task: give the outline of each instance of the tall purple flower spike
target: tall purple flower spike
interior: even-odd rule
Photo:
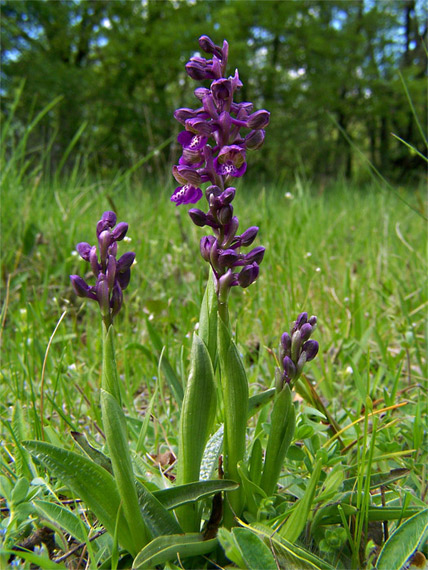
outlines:
[[[178,205],[198,202],[204,195],[198,184],[207,182],[217,186],[223,191],[227,188],[233,179],[241,177],[246,171],[246,151],[260,148],[264,140],[264,128],[268,125],[270,114],[267,110],[253,111],[253,105],[249,102],[234,102],[234,94],[243,86],[236,69],[234,76],[225,77],[228,57],[228,44],[225,40],[222,47],[218,46],[207,36],[200,36],[199,43],[201,49],[212,56],[210,60],[200,57],[192,57],[186,65],[186,71],[191,78],[198,81],[211,80],[210,88],[200,87],[195,90],[195,95],[201,104],[197,109],[181,108],[175,112],[175,118],[186,128],[178,136],[178,141],[182,147],[182,155],[179,160],[179,165],[173,168],[173,174],[179,184],[171,197],[171,201]],[[181,166],[187,166],[187,170],[176,171]],[[195,173],[199,179],[195,184]]]
[[[235,188],[229,185],[237,178],[243,176],[247,168],[246,151],[260,148],[264,142],[265,134],[264,128],[269,124],[270,113],[265,110],[253,112],[253,104],[248,102],[236,103],[233,96],[242,86],[237,69],[233,77],[225,78],[228,55],[228,45],[225,40],[222,47],[218,46],[207,36],[201,36],[199,44],[203,51],[213,56],[210,60],[200,57],[192,57],[186,65],[187,74],[196,81],[211,80],[210,88],[199,87],[194,92],[201,105],[198,109],[180,108],[175,113],[175,118],[186,128],[178,136],[178,141],[182,147],[182,155],[172,171],[178,185],[170,199],[177,205],[197,203],[203,195],[200,184],[211,183],[205,192],[209,208],[208,213],[194,207],[188,212],[192,220],[198,226],[210,226],[215,234],[202,238],[200,246],[202,256],[212,267],[218,296],[221,302],[225,301],[232,286],[248,287],[256,280],[265,249],[260,246],[245,254],[241,252],[241,247],[248,247],[254,240],[258,231],[258,227],[251,227],[242,234],[237,236],[239,221],[233,214],[232,202],[235,196]]]
[[[302,372],[305,363],[314,359],[318,352],[319,348],[318,342],[314,340],[309,339],[315,329],[317,324],[317,316],[308,317],[307,312],[302,312],[297,318],[292,327],[290,333],[284,332],[281,337],[280,357],[282,366],[282,373],[279,379],[279,385],[292,382],[298,379]]]
[[[135,253],[127,252],[117,259],[117,242],[123,240],[128,230],[128,224],[123,222],[116,224],[117,218],[115,213],[111,211],[105,211],[97,224],[96,231],[98,242],[98,252],[96,245],[92,246],[88,243],[84,242],[77,244],[76,249],[82,258],[90,263],[92,271],[96,279],[96,284],[92,286],[88,285],[83,278],[77,275],[71,275],[70,279],[76,295],[97,301],[100,307],[103,320],[107,328],[112,322],[114,317],[119,311],[123,302],[123,291],[129,284],[131,272],[131,267],[135,259]]]

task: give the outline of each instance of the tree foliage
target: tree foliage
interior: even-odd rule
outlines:
[[[256,1],[148,0],[141,2],[119,0],[1,1],[3,36],[2,49],[2,115],[8,117],[19,84],[25,83],[13,120],[17,137],[24,126],[59,94],[63,98],[32,133],[31,149],[36,152],[52,143],[52,166],[57,165],[82,123],[88,124],[68,160],[71,165],[79,153],[85,156],[89,167],[100,172],[129,167],[179,130],[171,114],[179,106],[192,106],[191,84],[184,72],[184,63],[195,52],[199,35],[210,34],[218,44],[226,37],[231,45],[230,70],[238,66],[244,85],[240,96],[272,111],[263,162],[252,167],[271,177],[285,179],[300,171],[312,177],[358,176],[358,164],[347,137],[385,174],[400,178],[423,169],[423,161],[390,134],[394,133],[424,153],[424,143],[406,94],[407,88],[420,122],[426,125],[426,4],[418,0],[344,0]],[[177,149],[174,144],[148,164],[160,169],[170,162]]]

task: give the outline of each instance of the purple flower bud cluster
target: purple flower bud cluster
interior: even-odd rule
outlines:
[[[281,384],[293,382],[298,379],[306,362],[313,360],[317,354],[319,349],[318,341],[309,339],[317,325],[317,316],[312,316],[308,319],[308,312],[302,312],[297,318],[290,332],[291,333],[284,332],[281,337],[280,357],[282,366],[282,374],[280,380]]]
[[[119,311],[123,302],[123,291],[129,284],[131,272],[131,267],[135,259],[135,253],[127,252],[117,259],[117,242],[124,238],[128,229],[128,224],[123,222],[116,224],[117,218],[115,213],[111,211],[105,211],[97,224],[96,231],[98,242],[98,253],[97,246],[84,242],[77,244],[76,248],[81,257],[90,263],[92,271],[96,279],[95,287],[88,285],[83,278],[77,275],[71,275],[70,279],[75,292],[78,296],[96,300],[99,304],[103,319],[107,327],[112,323],[113,318]]]
[[[224,191],[234,178],[242,177],[246,170],[246,151],[256,149],[263,145],[265,134],[264,129],[269,123],[270,113],[265,110],[253,111],[253,105],[249,102],[235,103],[234,93],[243,86],[236,69],[233,77],[225,78],[228,55],[228,44],[225,40],[222,47],[215,45],[208,36],[200,36],[199,44],[203,51],[212,55],[212,60],[193,56],[186,65],[186,70],[189,76],[197,81],[212,80],[209,88],[199,87],[194,92],[201,105],[196,109],[182,108],[175,111],[175,118],[186,128],[178,136],[178,141],[182,147],[182,155],[179,160],[179,164],[173,167],[173,175],[179,184],[170,199],[178,205],[198,202],[203,195],[200,184],[209,182]],[[242,133],[240,129],[246,129],[246,134]]]
[[[212,228],[214,235],[204,236],[200,242],[200,249],[202,257],[211,265],[216,283],[216,288],[219,299],[223,302],[227,299],[228,292],[232,286],[239,286],[246,288],[255,281],[259,273],[259,266],[263,259],[265,251],[264,247],[258,246],[245,254],[240,252],[241,247],[247,247],[252,244],[257,235],[259,228],[255,226],[250,227],[240,235],[237,235],[239,224],[238,218],[233,215],[233,207],[231,203],[235,196],[235,188],[229,187],[223,191],[217,186],[209,186],[206,191],[206,195],[210,210],[206,214],[201,210],[193,208],[188,211],[193,222],[199,226],[208,226]]]

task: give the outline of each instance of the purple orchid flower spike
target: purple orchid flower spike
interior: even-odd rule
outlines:
[[[277,388],[281,390],[284,383],[289,384],[296,381],[302,373],[304,365],[315,358],[319,349],[318,341],[309,339],[316,327],[317,323],[317,317],[312,315],[309,319],[307,312],[301,312],[291,328],[290,333],[284,332],[281,337],[280,352],[280,359],[282,366],[282,370],[278,376],[277,383]]]
[[[97,301],[100,307],[103,320],[107,328],[112,324],[114,316],[120,311],[123,301],[123,291],[129,284],[131,272],[131,267],[135,259],[135,253],[127,252],[117,259],[117,242],[123,240],[128,230],[128,224],[123,222],[116,224],[117,219],[115,212],[108,211],[103,214],[96,227],[96,233],[98,241],[98,248],[85,242],[77,244],[76,249],[81,257],[90,263],[92,271],[96,279],[95,286],[89,286],[84,279],[77,275],[71,275],[70,279],[76,295]]]
[[[224,303],[232,286],[249,287],[257,278],[265,250],[261,245],[246,254],[241,253],[241,247],[249,247],[258,233],[258,227],[251,227],[241,234],[237,235],[239,220],[234,214],[232,203],[236,190],[231,185],[235,179],[242,177],[247,169],[247,150],[255,150],[262,146],[265,136],[264,128],[269,124],[270,113],[265,110],[254,111],[252,102],[234,102],[235,93],[243,86],[236,69],[233,76],[226,77],[229,44],[225,40],[222,46],[217,45],[205,34],[198,39],[201,49],[213,58],[192,57],[186,66],[187,75],[198,81],[211,80],[210,87],[198,87],[194,93],[200,106],[196,109],[182,108],[175,111],[174,116],[186,129],[179,134],[177,139],[182,148],[182,154],[178,162],[173,168],[173,174],[179,185],[171,196],[171,201],[178,205],[195,204],[204,196],[200,186],[205,183],[211,184],[205,191],[209,209],[206,213],[197,208],[190,209],[189,214],[193,222],[200,227],[207,226],[212,228],[214,235],[202,238],[200,246],[202,257],[212,266],[218,298]]]
[[[178,165],[186,165],[195,171],[202,180],[219,186],[224,191],[232,179],[242,177],[246,170],[246,150],[254,150],[260,148],[264,141],[264,129],[269,123],[270,113],[265,110],[253,111],[253,105],[248,102],[234,102],[235,93],[243,86],[236,69],[234,76],[225,77],[228,57],[228,45],[225,40],[222,47],[217,45],[206,35],[200,37],[199,42],[201,49],[212,56],[212,60],[201,57],[192,57],[186,65],[186,70],[189,76],[197,81],[212,80],[209,88],[203,87],[195,89],[195,95],[202,106],[196,109],[180,108],[175,113],[175,118],[186,128],[178,136],[178,141],[182,147],[183,152]],[[175,190],[170,200],[177,205],[195,203],[203,196],[199,186],[188,182]],[[247,133],[242,133],[241,129],[246,129]]]

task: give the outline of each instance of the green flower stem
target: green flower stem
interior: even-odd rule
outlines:
[[[225,431],[224,446],[224,470],[226,478],[241,482],[238,467],[239,462],[243,460],[244,456],[249,393],[248,388],[248,383],[241,359],[231,335],[227,305],[219,302],[218,309],[219,313],[218,328],[218,350],[221,373],[221,389],[223,398]],[[224,509],[224,524],[228,529],[235,524],[233,515],[242,516],[244,498],[242,488],[228,494]]]
[[[292,400],[291,390],[287,384],[276,396],[271,416],[271,423],[270,432],[268,440],[262,478],[259,486],[270,496],[274,493],[284,460],[289,446],[293,437],[295,428],[295,412]]]
[[[103,425],[112,465],[113,473],[121,500],[123,512],[129,526],[130,532],[135,549],[134,555],[149,542],[148,533],[140,510],[129,448],[125,418],[121,404],[120,391],[115,356],[113,334],[115,334],[111,325],[103,337],[103,365],[102,372],[101,405]]]

